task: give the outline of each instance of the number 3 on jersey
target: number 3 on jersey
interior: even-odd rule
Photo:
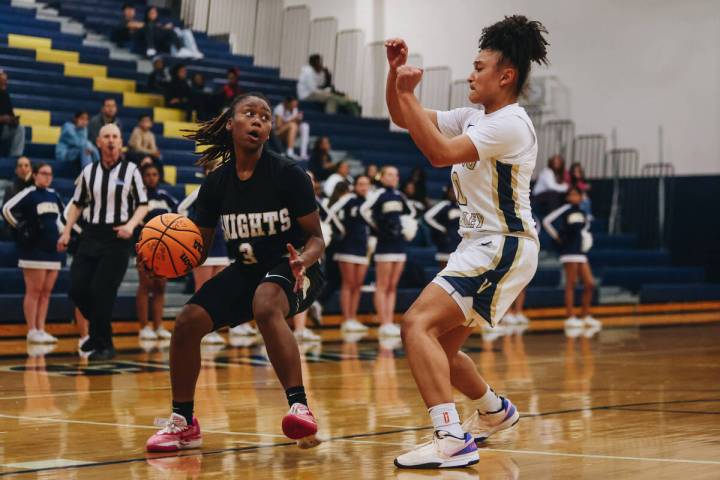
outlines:
[[[460,181],[459,176],[456,172],[452,172],[451,176],[458,204],[463,206],[467,205],[467,199],[463,193],[460,185]]]
[[[254,264],[258,263],[257,259],[256,259],[252,245],[249,243],[241,243],[238,248],[240,253],[242,257],[242,264]]]

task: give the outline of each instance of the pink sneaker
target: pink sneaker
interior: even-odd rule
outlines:
[[[185,418],[180,414],[172,413],[169,420],[161,422],[158,426],[163,426],[163,428],[150,437],[146,444],[146,450],[150,452],[166,452],[177,451],[183,449],[188,449],[199,448],[202,444],[202,438],[199,423],[194,417],[192,425],[188,426]]]
[[[300,403],[293,404],[288,413],[282,420],[282,429],[285,435],[291,439],[296,440],[299,447],[304,449],[314,447],[320,444],[320,440],[315,435],[317,432],[317,421],[308,407]]]

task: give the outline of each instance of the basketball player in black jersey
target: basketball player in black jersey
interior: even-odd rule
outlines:
[[[147,451],[171,451],[199,447],[202,442],[199,424],[193,416],[193,400],[200,367],[200,344],[203,336],[223,326],[233,326],[255,319],[265,342],[269,358],[286,393],[291,410],[282,420],[283,432],[303,449],[318,445],[316,420],[308,407],[303,384],[299,349],[286,319],[308,308],[324,284],[324,278],[319,263],[325,247],[312,185],[306,173],[293,162],[264,148],[272,127],[272,114],[268,100],[260,94],[246,94],[236,98],[226,112],[202,125],[189,138],[207,147],[198,163],[219,162],[217,167],[206,178],[200,189],[196,203],[194,220],[201,232],[206,252],[210,250],[218,220],[222,225],[229,252],[235,259],[232,264],[204,284],[187,303],[177,317],[171,343],[170,360],[173,403],[173,413],[163,428],[147,440]]]

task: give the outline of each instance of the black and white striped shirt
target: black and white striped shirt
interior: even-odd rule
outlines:
[[[82,171],[73,196],[73,202],[80,208],[88,208],[87,223],[93,225],[107,225],[116,226],[126,223],[132,216],[137,207],[148,203],[146,191],[139,170],[135,164],[126,160],[121,160],[110,169],[106,169],[101,162],[95,162],[86,166]]]

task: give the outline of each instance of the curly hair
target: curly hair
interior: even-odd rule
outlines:
[[[531,62],[548,65],[547,52],[548,42],[543,35],[548,33],[547,29],[538,21],[530,21],[523,15],[506,16],[503,20],[483,29],[479,41],[479,50],[485,49],[497,51],[501,54],[501,59],[498,63],[506,61],[513,65],[518,71],[518,75],[516,87],[516,94],[522,92],[530,72]]]
[[[196,142],[197,147],[208,147],[202,151],[201,157],[197,160],[196,165],[204,167],[210,170],[227,161],[234,155],[234,148],[232,136],[232,132],[226,129],[226,124],[233,116],[237,105],[249,98],[258,98],[264,101],[270,110],[270,102],[262,93],[256,92],[251,92],[235,97],[228,108],[223,112],[214,118],[205,122],[201,123],[197,130],[184,130],[184,132],[188,132],[185,137]]]

